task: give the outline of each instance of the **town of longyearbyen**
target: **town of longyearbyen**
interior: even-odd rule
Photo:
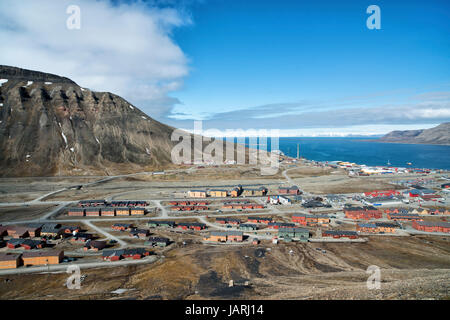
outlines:
[[[450,2],[446,0],[316,0],[0,0],[0,303],[34,303],[18,312],[41,310],[40,305],[96,301],[106,313],[116,310],[159,310],[178,319],[270,319],[286,307],[298,311],[311,305],[319,313],[334,315],[351,310],[354,303],[409,303],[398,311],[420,306],[425,310],[450,299]],[[62,312],[83,315],[75,304],[64,304]]]

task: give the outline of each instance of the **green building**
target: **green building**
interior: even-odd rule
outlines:
[[[252,231],[257,230],[257,225],[255,224],[241,224],[239,227],[240,230],[247,231]]]
[[[281,238],[288,240],[290,243],[290,239],[297,241],[307,242],[309,238],[309,230],[304,228],[282,228],[278,229],[278,237]]]

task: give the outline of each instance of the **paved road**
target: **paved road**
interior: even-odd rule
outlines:
[[[152,200],[152,201],[156,206],[157,207],[161,210],[161,214],[159,218],[167,218],[168,216],[167,210],[166,210],[164,206],[161,205],[161,200]]]
[[[133,260],[107,261],[92,262],[82,263],[65,263],[56,265],[42,266],[13,269],[0,270],[0,275],[13,275],[17,274],[38,273],[59,272],[61,271],[66,272],[68,267],[71,265],[76,265],[80,267],[80,269],[92,268],[111,267],[124,266],[140,264],[153,263],[159,258],[155,256],[151,256],[141,259],[137,260]]]
[[[86,220],[82,221],[84,224],[93,229],[99,233],[104,235],[107,239],[111,239],[116,241],[120,244],[120,248],[127,246],[127,243],[123,241],[104,230],[99,227],[98,227],[93,224],[92,224],[90,220]]]
[[[291,170],[296,169],[296,167],[288,169],[287,169],[282,172],[282,174],[288,182],[289,184],[294,185],[295,185],[295,182],[288,176],[287,172]]]

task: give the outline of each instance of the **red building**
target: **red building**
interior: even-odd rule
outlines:
[[[248,220],[249,223],[260,223],[267,224],[271,222],[272,222],[272,218],[255,217],[249,217]]]
[[[119,231],[124,231],[131,230],[133,226],[131,224],[127,224],[117,223],[112,226],[113,231],[114,230]]]
[[[100,216],[100,208],[90,207],[85,210],[86,214],[86,216]]]
[[[14,226],[8,226],[7,229],[7,235],[17,239],[20,238],[24,238],[29,237],[28,228],[24,227]]]
[[[184,230],[194,230],[199,231],[205,229],[206,229],[206,225],[202,223],[179,223],[177,226],[177,228],[180,228]]]
[[[68,209],[68,215],[71,216],[84,216],[85,214],[85,209],[83,208],[72,208]]]
[[[110,207],[106,208],[102,208],[101,211],[101,215],[104,216],[115,216],[115,208],[113,207]]]
[[[220,224],[227,224],[234,225],[238,225],[242,222],[238,219],[228,218],[216,218],[216,222]]]
[[[423,221],[422,217],[420,215],[416,214],[398,213],[387,213],[387,217],[389,220],[400,221]]]
[[[344,238],[354,239],[358,238],[358,236],[357,232],[353,231],[344,231],[328,230],[324,230],[326,231],[322,231],[322,237],[326,237],[341,238],[346,237]]]
[[[302,194],[297,186],[292,186],[290,187],[279,187],[278,189],[278,193],[281,194],[286,194],[297,195]]]
[[[325,225],[329,224],[330,220],[329,216],[323,215],[293,215],[292,218],[292,222],[302,224],[300,225],[306,226],[310,226]]]
[[[429,232],[435,232],[450,233],[450,223],[446,222],[429,222],[417,221],[413,221],[412,226],[415,229],[420,231]]]
[[[377,219],[381,219],[382,217],[382,211],[379,210],[373,207],[352,207],[344,209],[344,211],[346,218],[357,220],[363,219],[364,220]]]
[[[384,191],[374,190],[376,191],[366,192],[365,191],[364,196],[369,197],[387,197],[400,195],[400,192],[395,190],[388,190]]]

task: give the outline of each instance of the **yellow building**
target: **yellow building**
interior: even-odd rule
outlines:
[[[227,197],[228,194],[226,190],[211,190],[210,192],[210,196],[213,197]]]
[[[194,198],[206,198],[207,196],[206,191],[200,190],[192,190],[188,192],[188,196]]]

